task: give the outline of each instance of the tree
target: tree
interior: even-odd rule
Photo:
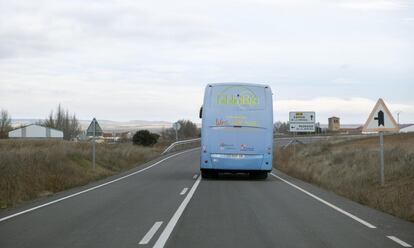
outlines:
[[[0,139],[8,138],[8,132],[12,130],[11,121],[11,116],[9,116],[8,111],[2,109],[1,111],[0,128]]]
[[[274,129],[276,133],[288,133],[289,131],[289,124],[285,122],[281,122],[279,121],[274,124]]]
[[[136,145],[151,146],[157,143],[158,139],[161,136],[155,133],[152,133],[147,130],[138,130],[133,136],[133,144]]]
[[[179,123],[181,127],[178,131],[178,135],[179,139],[184,139],[195,138],[199,137],[200,133],[200,131],[198,127],[197,129],[197,125],[189,120],[179,120],[178,123]],[[162,139],[165,140],[170,141],[175,140],[175,131],[173,128],[169,128],[162,131],[161,134]]]
[[[64,137],[64,139],[69,140],[74,138],[80,134],[81,133],[81,129],[79,121],[77,119],[75,114],[71,115],[69,114],[68,110],[64,110],[61,106],[59,103],[56,113],[57,114],[53,114],[53,110],[47,119],[39,123],[42,125],[46,127],[52,128],[63,131]]]

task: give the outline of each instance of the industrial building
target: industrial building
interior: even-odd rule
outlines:
[[[399,132],[402,133],[414,132],[414,124],[407,124],[405,125],[400,125],[400,129]]]
[[[63,139],[63,133],[62,131],[34,124],[30,125],[13,130],[8,133],[9,138],[22,139]]]
[[[340,130],[340,118],[338,117],[332,117],[328,118],[328,130],[332,132],[335,132]]]

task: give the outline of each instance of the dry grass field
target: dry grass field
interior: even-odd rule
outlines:
[[[4,208],[13,206],[21,202],[33,199],[77,186],[84,185],[96,180],[119,173],[144,163],[160,155],[164,147],[158,146],[152,148],[137,146],[130,144],[116,144],[112,145],[104,144],[97,144],[96,157],[96,169],[92,170],[92,147],[91,143],[79,143],[66,141],[50,140],[0,140],[0,208]]]
[[[414,134],[400,134],[384,136],[385,148],[385,185],[380,187],[379,166],[379,137],[372,137],[355,140],[319,143],[308,145],[296,145],[296,152],[294,157],[292,145],[285,149],[277,147],[274,152],[274,167],[290,175],[312,183],[358,202],[410,221],[414,222]]]

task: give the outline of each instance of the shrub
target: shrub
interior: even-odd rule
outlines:
[[[150,146],[156,144],[159,137],[159,135],[154,133],[152,133],[147,130],[140,130],[135,133],[133,137],[133,144],[137,145]]]
[[[11,118],[7,110],[1,110],[0,117],[0,139],[7,138],[8,138],[8,132],[12,130],[11,122]]]

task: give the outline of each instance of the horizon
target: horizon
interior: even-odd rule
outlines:
[[[156,120],[126,120],[128,121],[112,120],[103,119],[101,120],[97,119],[98,122],[115,122],[121,124],[133,122],[147,122],[151,123],[149,125],[153,123],[159,123],[172,124],[177,121],[182,120],[186,120],[184,119],[179,119],[174,121]],[[11,118],[12,124],[19,123],[18,121],[38,121],[46,119],[44,118]],[[343,126],[347,126],[364,125],[365,121],[361,123],[340,123],[341,127]],[[328,125],[328,122],[315,121],[321,125]],[[78,120],[78,121],[83,122],[90,122],[93,120],[79,119]],[[409,123],[400,123],[402,122],[398,123],[401,125],[405,125],[414,124],[414,121],[413,123],[407,122]],[[199,122],[193,122],[196,124],[200,124],[201,126],[201,121]],[[288,121],[280,121],[280,122],[285,123],[288,123]],[[278,120],[274,121],[274,124],[278,122],[279,122]],[[34,122],[30,122],[30,124],[37,124]]]

